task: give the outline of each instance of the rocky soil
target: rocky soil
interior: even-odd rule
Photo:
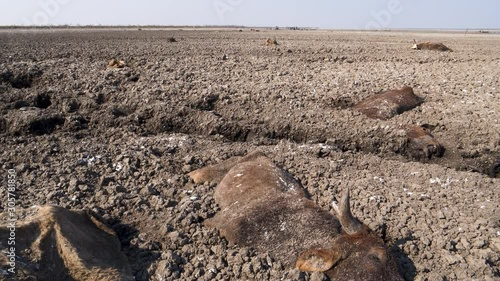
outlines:
[[[405,280],[498,280],[500,276],[500,73],[500,36],[487,34],[385,32],[205,30],[82,30],[0,30],[0,157],[1,173],[0,210],[5,212],[7,169],[15,169],[18,182],[18,206],[28,208],[34,205],[54,204],[71,209],[90,209],[99,215],[116,231],[137,280],[324,280],[323,274],[306,274],[284,267],[266,253],[229,244],[216,230],[204,227],[203,221],[219,211],[213,199],[214,185],[194,185],[186,174],[192,170],[256,150],[263,151],[297,177],[320,206],[330,210],[333,198],[348,186],[351,190],[354,214],[379,233],[392,248]],[[382,90],[401,88],[406,84],[426,100],[421,106],[385,121],[370,119],[350,107],[357,102]],[[447,150],[441,159],[414,159],[407,152],[407,141],[400,127],[408,124],[427,124]],[[455,52],[415,51],[410,48],[414,40],[443,42]],[[107,66],[110,59],[122,60],[125,64],[118,68]],[[276,39],[278,45],[265,46],[266,38]]]

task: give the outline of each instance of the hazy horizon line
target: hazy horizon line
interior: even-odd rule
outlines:
[[[500,28],[489,28],[473,27],[443,28],[435,27],[437,28],[421,27],[403,27],[372,29],[346,28],[327,28],[303,26],[257,26],[235,25],[216,25],[212,24],[202,25],[157,25],[153,24],[149,25],[137,24],[124,25],[120,24],[113,25],[95,24],[65,24],[43,25],[6,25],[0,24],[0,28],[122,28],[126,27],[133,28],[206,28],[251,28],[272,29],[276,30],[276,28],[280,29],[295,29],[293,28],[312,30],[341,30],[364,31],[380,31],[403,30],[462,30],[464,31],[469,30],[500,31]]]

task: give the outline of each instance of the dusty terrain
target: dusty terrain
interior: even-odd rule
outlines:
[[[43,30],[0,30],[0,159],[1,171],[0,211],[4,212],[7,199],[7,169],[14,169],[18,179],[17,207],[52,204],[72,209],[91,209],[116,231],[136,280],[322,280],[322,274],[309,275],[282,266],[266,253],[229,244],[216,230],[205,227],[202,222],[219,211],[213,199],[214,185],[194,185],[187,176],[189,171],[235,156],[260,149],[299,179],[319,206],[331,210],[331,200],[347,187],[351,190],[354,214],[382,236],[397,257],[402,274],[406,280],[498,280],[500,273],[500,92],[500,36],[489,34],[365,32],[237,30]],[[426,100],[421,106],[385,121],[370,119],[350,107],[357,102],[382,90],[401,88],[406,84]],[[407,153],[407,142],[399,127],[409,124],[428,124],[433,134],[446,148],[443,158],[417,161]],[[413,40],[442,42],[454,52],[417,51],[411,49]],[[126,62],[123,68],[106,67],[112,58]],[[276,39],[279,45],[265,46],[266,38]]]

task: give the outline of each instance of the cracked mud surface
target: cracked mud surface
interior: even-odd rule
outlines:
[[[0,128],[1,140],[0,163],[4,171],[13,167],[18,175],[18,207],[53,204],[72,209],[89,209],[101,216],[117,233],[136,280],[321,280],[321,274],[306,274],[284,267],[266,253],[231,245],[214,230],[204,226],[203,221],[216,213],[218,208],[213,199],[214,185],[195,185],[188,179],[187,172],[234,156],[260,149],[300,180],[315,201],[329,211],[332,199],[345,188],[350,187],[354,214],[379,233],[392,248],[406,280],[494,280],[500,277],[500,194],[500,80],[499,36],[491,35],[467,35],[428,33],[381,33],[314,31],[160,30],[90,30],[22,31],[0,30]],[[359,101],[381,91],[400,88],[405,85],[411,86],[424,101],[419,107],[385,121],[369,119],[351,107]],[[446,149],[443,157],[417,162],[408,152],[408,143],[400,127],[410,124],[427,124]],[[442,42],[455,51],[448,53],[410,50],[413,40]],[[122,60],[127,64],[120,68],[107,68],[110,59]],[[266,38],[276,38],[279,45],[265,46]],[[2,212],[7,191],[1,189]],[[6,184],[7,172],[1,172],[2,182]]]

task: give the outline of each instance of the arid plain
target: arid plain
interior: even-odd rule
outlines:
[[[97,29],[13,30],[0,30],[0,158],[2,183],[6,186],[8,169],[14,169],[18,179],[17,204],[19,208],[50,204],[72,209],[92,210],[117,233],[131,273],[138,280],[324,280],[321,274],[304,274],[293,268],[285,268],[267,253],[230,244],[215,230],[202,224],[219,210],[213,198],[215,184],[194,184],[187,175],[190,171],[259,149],[299,179],[315,202],[324,209],[331,210],[331,201],[348,187],[351,191],[353,213],[378,233],[390,247],[406,280],[497,280],[500,276],[500,34],[418,32],[293,31],[261,30]],[[379,92],[409,86],[425,101],[419,106],[387,120],[372,120],[351,107],[360,101]],[[408,151],[408,141],[401,127],[410,124],[425,125],[446,150],[442,158],[416,159]],[[412,50],[413,40],[442,42],[454,52]],[[5,212],[6,188],[0,190],[1,211]],[[107,66],[111,58],[124,63],[123,67],[117,68]],[[278,45],[265,46],[268,38],[277,41]]]

